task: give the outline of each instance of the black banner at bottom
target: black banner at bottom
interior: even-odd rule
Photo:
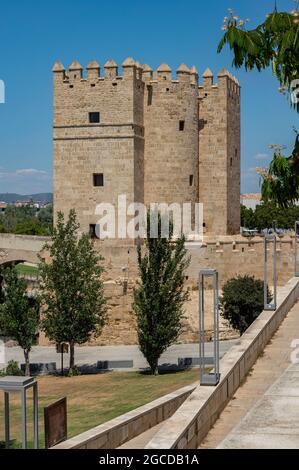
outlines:
[[[20,464],[26,468],[41,469],[42,465],[46,464],[46,466],[56,465],[57,470],[69,465],[75,467],[80,466],[84,470],[103,467],[104,466],[113,469],[132,469],[151,466],[166,466],[178,467],[187,466],[193,468],[206,464],[210,466],[213,463],[222,465],[227,464],[231,468],[236,468],[240,469],[241,462],[246,462],[246,465],[255,464],[268,464],[272,463],[286,465],[291,464],[298,465],[299,450],[180,450],[122,450],[117,450],[0,450],[0,460],[1,468],[5,468],[4,465]]]

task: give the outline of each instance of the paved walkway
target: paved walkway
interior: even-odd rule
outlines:
[[[299,302],[290,311],[271,341],[267,346],[243,384],[236,392],[233,398],[226,407],[215,424],[199,448],[251,449],[288,448],[299,448],[299,364],[291,364],[291,353],[295,350],[290,346],[293,340],[299,338]]]
[[[121,449],[144,449],[145,447],[159,430],[166,421],[164,421],[149,429],[143,433],[127,442],[118,448]]]
[[[75,347],[75,361],[78,366],[95,364],[99,361],[112,360],[134,360],[134,369],[146,368],[147,364],[138,347],[139,346],[99,346],[79,347]],[[179,344],[170,347],[162,356],[159,362],[160,365],[169,365],[178,364],[178,358],[193,357],[199,357],[198,344]],[[56,362],[57,368],[60,368],[60,354],[57,354],[54,347],[47,347],[37,346],[32,349],[30,356],[31,363],[41,363]],[[6,364],[9,360],[13,359],[19,362],[24,362],[24,356],[22,350],[18,347],[5,347],[5,356]],[[229,340],[220,342],[220,356],[224,355],[237,340]],[[212,356],[213,347],[213,343],[206,343],[206,356]],[[69,354],[64,354],[64,365],[68,364]]]

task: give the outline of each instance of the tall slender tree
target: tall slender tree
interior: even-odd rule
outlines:
[[[134,301],[133,306],[137,320],[137,329],[140,349],[148,362],[153,375],[158,374],[158,361],[163,352],[177,340],[183,330],[184,311],[183,306],[188,299],[188,292],[184,289],[185,271],[190,262],[185,246],[185,240],[184,236],[174,241],[172,240],[173,230],[171,225],[168,238],[162,236],[162,220],[159,214],[158,219],[158,238],[151,238],[150,223],[150,213],[147,214],[147,237],[145,242],[144,253],[142,247],[138,245],[138,261],[140,280],[134,292]]]
[[[0,306],[0,329],[3,334],[10,337],[18,342],[19,346],[23,349],[25,361],[25,375],[30,375],[30,362],[29,358],[30,352],[36,340],[36,336],[39,326],[39,306],[37,301],[33,307],[28,297],[27,290],[27,286],[25,280],[19,278],[15,268],[7,268],[3,273],[3,302]]]
[[[81,344],[89,340],[92,335],[96,336],[100,334],[106,319],[106,300],[104,294],[102,275],[104,270],[102,264],[103,258],[95,252],[92,241],[86,233],[78,237],[79,224],[77,223],[75,210],[71,210],[65,223],[63,213],[58,213],[56,226],[53,231],[52,242],[45,245],[44,249],[48,251],[50,258],[50,262],[41,260],[40,266],[41,290],[41,300],[44,307],[44,312],[42,322],[42,327],[49,339],[58,343],[67,342],[70,347],[70,370],[74,369],[75,361],[74,350],[76,344]]]

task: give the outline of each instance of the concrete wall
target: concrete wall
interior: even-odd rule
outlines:
[[[197,383],[178,390],[116,418],[106,423],[91,429],[64,442],[53,447],[53,449],[114,449],[149,429],[169,418],[179,407],[186,399],[195,388]]]

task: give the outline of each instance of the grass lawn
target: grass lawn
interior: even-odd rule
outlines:
[[[37,267],[23,264],[17,264],[16,267],[16,269],[19,274],[33,276],[37,277],[38,275],[38,269]]]
[[[113,372],[94,375],[89,375],[66,378],[47,376],[38,378],[39,394],[39,437],[40,447],[44,447],[43,408],[62,397],[67,396],[68,404],[68,437],[71,437],[138,407],[175,390],[197,381],[199,374],[199,370],[191,370],[187,371],[165,374],[154,377],[133,372],[125,373]],[[17,443],[21,441],[21,431],[20,427],[21,417],[20,398],[19,394],[10,394],[11,428],[11,439],[16,439]],[[32,392],[28,391],[27,398],[28,443],[31,448],[33,446],[32,413]],[[0,441],[4,441],[3,393],[0,397]]]

